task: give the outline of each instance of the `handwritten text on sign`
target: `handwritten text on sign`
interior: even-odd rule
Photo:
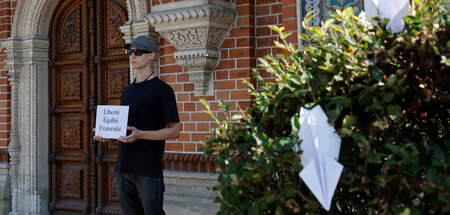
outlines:
[[[115,139],[121,136],[126,136],[126,129],[127,125],[128,117],[129,106],[124,106],[102,105],[98,105],[97,108],[96,122],[96,126],[95,135],[105,138],[111,138]]]

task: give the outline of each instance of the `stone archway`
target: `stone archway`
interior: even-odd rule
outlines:
[[[6,49],[7,56],[6,65],[11,86],[11,139],[8,148],[11,157],[10,166],[11,202],[11,214],[48,214],[49,190],[49,170],[48,166],[49,156],[49,101],[48,82],[49,40],[50,18],[47,14],[51,14],[60,0],[44,0],[36,1],[18,0],[12,30],[12,36],[2,42],[2,47]],[[149,12],[150,6],[146,0],[126,0],[130,22],[124,26],[125,39],[128,41],[136,35],[149,33],[150,27],[142,18]]]

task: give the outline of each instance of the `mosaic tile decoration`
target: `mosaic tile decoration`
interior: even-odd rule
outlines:
[[[305,17],[310,11],[314,11],[314,14],[320,14],[309,22],[310,25],[315,25],[320,24],[320,22],[325,20],[331,18],[331,14],[333,14],[337,9],[342,10],[348,7],[353,7],[357,15],[363,10],[363,0],[302,0],[302,17]]]

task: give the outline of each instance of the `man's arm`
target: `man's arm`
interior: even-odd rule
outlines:
[[[127,127],[127,130],[132,130],[131,134],[125,137],[121,137],[117,139],[125,143],[130,143],[135,141],[139,139],[156,140],[176,139],[179,135],[180,129],[180,124],[178,123],[168,123],[166,127],[167,128],[159,129],[161,130],[146,131],[138,130],[137,128],[133,127]]]

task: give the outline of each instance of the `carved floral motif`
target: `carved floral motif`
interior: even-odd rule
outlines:
[[[119,9],[114,6],[109,5],[108,7],[107,14],[107,19],[108,25],[107,23],[108,41],[108,48],[120,48],[124,42],[123,35],[120,29],[120,25],[121,26],[125,23],[126,19],[126,17],[122,17],[125,15],[119,11],[121,9]],[[111,4],[113,3],[108,3]]]
[[[81,125],[80,121],[62,121],[61,124],[61,148],[68,149],[81,149],[81,139],[80,141],[81,133]]]
[[[121,98],[122,93],[125,87],[128,85],[129,81],[129,73],[127,68],[120,68],[118,69],[109,69],[108,72],[108,98],[111,99],[116,99]]]
[[[81,51],[81,34],[80,29],[81,31],[80,20],[81,20],[80,15],[81,11],[80,9],[80,5],[77,5],[70,14],[66,20],[63,25],[63,29],[61,35],[61,52],[64,53],[78,52]]]
[[[228,30],[226,29],[215,28],[203,27],[197,27],[199,28],[185,29],[181,29],[174,31],[170,31],[160,32],[162,36],[166,39],[179,50],[181,49],[194,48],[217,48],[225,37]]]
[[[62,72],[61,75],[61,100],[66,101],[73,101],[80,100],[81,98],[81,91],[80,84],[81,86],[80,79],[80,73],[78,72]]]
[[[67,169],[62,168],[64,169],[61,169],[61,188],[60,186],[61,192],[61,197],[66,198],[81,198],[82,196],[82,188],[81,184],[82,176],[81,170]]]

